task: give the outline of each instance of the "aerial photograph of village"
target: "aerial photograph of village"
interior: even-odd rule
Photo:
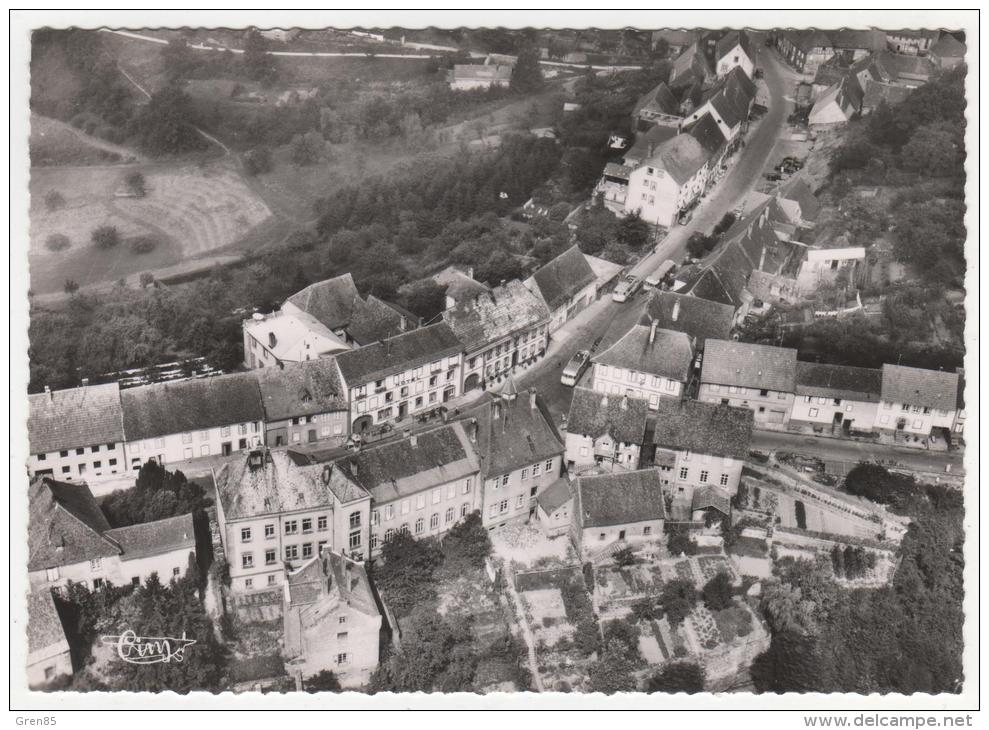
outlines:
[[[963,668],[966,446],[966,32],[951,28],[627,28],[621,29],[91,27],[34,27],[30,34],[28,379],[21,433],[29,460],[9,489],[27,493],[26,626],[26,686],[41,696],[99,692],[252,693],[275,697],[338,693],[724,693],[959,694],[972,678]]]

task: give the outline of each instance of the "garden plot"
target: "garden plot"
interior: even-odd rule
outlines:
[[[477,570],[441,579],[437,587],[438,604],[437,612],[445,616],[470,616],[472,620],[472,630],[476,638],[481,642],[493,636],[509,630],[509,623],[498,595],[482,570]]]
[[[527,523],[508,524],[490,534],[495,555],[509,562],[531,567],[536,562],[563,565],[573,563],[576,559],[570,540],[565,535],[550,539],[535,526]]]
[[[787,493],[776,493],[778,504],[776,512],[783,527],[794,527],[820,533],[826,533],[836,535],[847,535],[870,539],[875,539],[881,528],[879,524],[847,513],[829,509],[809,498],[798,499]],[[802,505],[802,515],[798,514],[801,508],[797,506],[798,501]]]

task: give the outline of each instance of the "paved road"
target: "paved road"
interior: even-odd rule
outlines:
[[[897,466],[907,469],[933,473],[943,473],[948,464],[951,468],[950,474],[963,474],[963,455],[958,452],[934,452],[861,441],[843,440],[780,432],[755,431],[751,446],[755,450],[767,451],[772,450],[787,451],[828,460],[854,462],[877,459],[897,461]]]

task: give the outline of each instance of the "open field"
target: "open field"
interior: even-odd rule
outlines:
[[[32,166],[83,165],[103,165],[121,162],[134,162],[140,157],[126,148],[86,134],[61,121],[35,114],[31,114],[29,145]]]
[[[55,167],[33,168],[30,181],[31,200],[30,257],[33,290],[39,294],[59,291],[68,277],[84,285],[114,280],[142,271],[153,271],[230,246],[271,216],[268,208],[227,164],[202,167],[187,165],[135,165],[111,167]],[[102,225],[116,226],[123,240],[119,246],[106,252],[96,249],[89,240],[93,229]],[[145,177],[149,195],[143,198],[117,197],[127,174],[139,170]],[[142,254],[132,253],[127,240],[146,235],[158,241],[153,252]],[[51,252],[44,243],[53,234],[67,235],[72,245],[64,251]],[[64,206],[50,211],[45,204],[45,195],[56,190],[65,200]]]

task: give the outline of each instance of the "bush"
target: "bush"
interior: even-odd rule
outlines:
[[[717,237],[705,235],[697,232],[690,236],[687,243],[687,250],[689,255],[693,258],[702,258],[708,253],[714,249],[718,241]]]
[[[615,552],[613,556],[615,562],[618,567],[624,567],[634,565],[636,561],[631,547],[625,547]]]
[[[636,601],[631,605],[632,615],[639,621],[646,621],[655,619],[661,616],[661,612],[655,600],[651,598],[643,598]]]
[[[156,248],[158,242],[153,236],[139,236],[131,239],[129,246],[132,252],[139,255],[150,253]]]
[[[49,251],[56,252],[64,250],[71,246],[71,241],[65,234],[56,233],[48,236],[45,242],[45,246]]]
[[[80,287],[77,281],[73,279],[66,279],[63,286],[64,293],[71,295],[77,292]]]
[[[646,690],[652,692],[678,693],[682,692],[690,694],[704,691],[705,675],[704,668],[694,662],[671,662],[665,666],[647,681]]]
[[[732,606],[713,613],[713,617],[724,641],[729,642],[738,637],[743,637],[751,633],[753,625],[751,613],[743,607],[737,606]]]
[[[689,536],[689,532],[686,528],[679,526],[675,526],[669,530],[667,540],[667,547],[670,553],[675,556],[682,554],[690,556],[696,554],[697,549],[697,545]]]
[[[576,630],[573,637],[574,646],[583,656],[589,656],[598,650],[600,645],[600,636],[597,619],[591,614],[578,621],[576,625]]]
[[[795,501],[795,516],[798,528],[802,529],[806,529],[806,513],[804,504],[800,501]]]
[[[726,608],[732,605],[733,595],[731,580],[728,574],[724,571],[720,571],[705,584],[703,591],[703,595],[705,604],[710,610],[715,611]]]
[[[479,511],[474,511],[451,528],[443,538],[441,546],[445,566],[458,572],[462,570],[483,568],[487,557],[491,554],[492,546],[488,531],[483,525],[481,516]]]
[[[109,225],[104,225],[98,227],[91,232],[91,241],[98,247],[102,249],[108,249],[117,246],[120,242],[120,235],[118,230],[115,226]]]
[[[676,579],[664,584],[660,597],[660,602],[671,626],[679,625],[693,609],[697,599],[697,593],[693,582],[681,579]]]

